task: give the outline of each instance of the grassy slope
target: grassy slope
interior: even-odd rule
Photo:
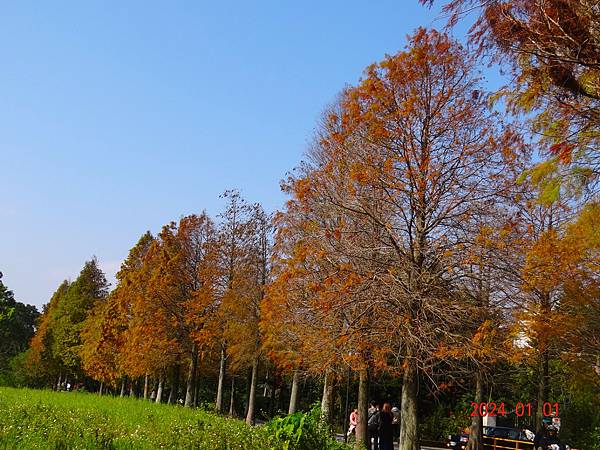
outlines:
[[[223,418],[203,411],[187,409],[177,406],[157,405],[147,401],[126,398],[122,399],[83,393],[71,393],[9,388],[0,387],[0,448],[20,449],[71,448],[89,449],[100,448],[128,449],[135,448],[188,448],[216,450],[221,449],[276,449],[282,447],[261,427],[249,427],[241,421]]]

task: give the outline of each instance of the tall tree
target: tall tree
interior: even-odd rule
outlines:
[[[52,323],[52,332],[53,336],[52,349],[54,357],[60,361],[69,374],[77,378],[83,375],[81,364],[80,351],[82,342],[81,333],[85,319],[92,308],[106,301],[109,285],[103,273],[98,266],[98,261],[94,258],[86,262],[77,279],[69,285],[67,291],[57,304]]]
[[[60,360],[54,356],[52,351],[54,339],[54,328],[56,313],[58,306],[62,301],[68,290],[70,283],[65,279],[60,285],[52,296],[48,304],[44,305],[41,316],[38,319],[36,332],[31,341],[30,346],[30,351],[27,358],[27,364],[30,369],[49,381],[51,385],[57,386],[57,377],[59,378],[64,374],[65,369]]]
[[[135,283],[135,277],[141,268],[145,257],[154,239],[150,233],[146,232],[131,250],[116,276],[117,280],[117,286],[109,295],[106,302],[100,302],[91,310],[86,319],[82,331],[82,347],[80,352],[84,369],[89,376],[105,383],[114,383],[119,378],[123,379],[126,374],[126,355],[122,352],[126,337],[125,332],[127,331],[132,314],[132,305],[141,287]]]
[[[137,281],[145,284],[144,294],[138,297],[134,308],[137,319],[136,327],[131,327],[133,339],[139,346],[147,345],[149,337],[165,351],[151,352],[159,358],[165,354],[180,354],[175,359],[184,358],[188,359],[188,370],[186,384],[185,406],[192,406],[197,375],[198,359],[202,348],[213,334],[207,326],[212,323],[211,318],[216,306],[216,295],[215,291],[218,272],[216,245],[217,241],[216,232],[213,221],[203,212],[200,216],[192,215],[183,217],[178,224],[172,223],[165,226],[149,250],[143,276]]]
[[[256,390],[260,359],[262,355],[262,338],[260,330],[261,306],[270,277],[270,262],[272,250],[272,230],[271,217],[265,213],[261,206],[257,204],[249,207],[243,220],[243,234],[240,265],[237,276],[232,280],[231,286],[223,300],[222,309],[229,318],[225,332],[225,336],[234,366],[241,367],[247,367],[251,369],[250,391],[246,421],[250,424],[254,423]]]
[[[563,249],[559,254],[567,257],[561,260],[560,268],[565,281],[558,319],[566,348],[562,356],[569,364],[574,377],[600,385],[600,320],[600,283],[597,276],[600,266],[600,204],[594,202],[587,205],[574,222],[568,223],[560,244]]]
[[[326,252],[320,256],[323,262],[333,262],[338,279],[333,282],[349,291],[361,285],[372,289],[372,295],[360,296],[358,291],[351,299],[364,299],[363,312],[374,311],[380,319],[379,328],[385,330],[387,346],[378,346],[379,356],[403,375],[401,444],[403,450],[419,448],[417,404],[420,377],[437,364],[436,353],[441,341],[451,345],[456,336],[452,329],[468,321],[468,314],[455,292],[452,284],[465,273],[465,224],[473,222],[486,202],[492,202],[499,193],[494,183],[514,154],[515,137],[510,131],[502,132],[500,117],[487,109],[487,96],[481,91],[474,69],[474,61],[461,46],[439,32],[420,29],[412,36],[406,49],[368,68],[360,84],[343,92],[338,113],[334,111],[327,116],[317,143],[317,162],[294,181],[294,197],[309,212],[318,205],[325,214],[307,223],[323,241],[328,239],[345,241],[343,258]],[[349,300],[338,291],[337,297],[330,295],[330,309],[341,308]]]
[[[248,238],[247,222],[251,206],[241,196],[237,190],[227,190],[220,196],[227,201],[225,209],[219,216],[220,221],[219,230],[219,265],[221,269],[221,275],[218,286],[219,306],[215,318],[223,331],[218,338],[218,348],[220,355],[219,370],[216,399],[215,403],[217,411],[223,412],[223,395],[227,361],[229,356],[227,351],[228,345],[226,334],[229,310],[236,300],[235,284],[244,272],[245,255]]]
[[[6,287],[2,281],[2,274],[0,271],[0,340],[2,343],[0,350],[0,372],[6,369],[8,364],[9,359],[24,351],[28,348],[29,342],[34,335],[36,323],[39,313],[34,306],[24,304],[15,300],[13,292]]]

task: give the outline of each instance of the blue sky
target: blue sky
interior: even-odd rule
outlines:
[[[85,260],[95,254],[111,280],[130,247],[147,228],[154,232],[170,220],[205,209],[214,216],[221,208],[220,192],[237,187],[249,201],[260,201],[269,211],[278,208],[285,200],[279,189],[279,180],[300,161],[320,112],[346,83],[355,83],[367,65],[404,46],[406,36],[420,25],[442,27],[438,9],[428,10],[412,0],[378,1],[145,2],[129,1],[119,2],[5,2],[0,9],[0,169],[0,269],[4,274],[4,281],[20,301],[42,306],[63,279],[76,277]]]

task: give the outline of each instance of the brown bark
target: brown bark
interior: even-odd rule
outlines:
[[[197,372],[197,368],[196,370],[194,388],[193,402],[193,406],[196,407],[198,406],[198,398],[199,394],[200,382]]]
[[[177,365],[173,367],[173,372],[172,376],[171,389],[169,394],[168,403],[171,404],[176,404],[178,399],[179,381],[179,366]]]
[[[368,401],[369,381],[369,377],[367,368],[359,370],[358,404],[358,422],[356,428],[356,447],[359,448],[365,447],[369,449],[370,445],[367,426],[368,418]]]
[[[418,379],[418,371],[415,362],[411,359],[407,359],[406,363],[407,365],[404,372],[402,389],[401,412],[400,445],[398,450],[419,450],[418,424],[417,409]]]
[[[266,397],[268,392],[269,384],[269,370],[268,367],[266,373],[265,378],[263,392],[263,397]]]
[[[149,380],[149,376],[147,373],[144,378],[144,383],[143,398],[146,399],[148,398],[148,392]]]
[[[274,377],[271,383],[273,383],[269,390],[269,403],[268,407],[269,415],[272,417],[274,413],[275,403],[276,389],[275,385],[276,381]]]
[[[542,351],[539,360],[539,369],[538,392],[537,397],[536,420],[536,433],[541,431],[543,427],[542,417],[543,419],[543,406],[544,402],[548,401],[549,373],[549,359],[547,351]]]
[[[325,376],[324,382],[322,399],[321,404],[321,418],[324,422],[330,426],[332,425],[333,413],[333,375],[329,370]]]
[[[274,412],[278,412],[280,410],[280,406],[281,394],[282,390],[281,386],[277,386],[274,391]]]
[[[195,344],[192,347],[190,362],[187,378],[186,387],[186,393],[184,407],[191,407],[193,403],[193,398],[195,383],[197,365],[198,357]]]
[[[469,440],[467,447],[467,450],[484,450],[483,437],[483,418],[477,414],[471,420]],[[480,405],[484,400],[484,391],[483,374],[481,369],[477,369],[475,376],[475,402]]]
[[[542,420],[543,416],[543,406],[544,402],[548,401],[549,377],[549,364],[548,341],[546,337],[543,337],[538,343],[539,353],[538,368],[538,389],[536,405],[536,416],[535,421],[537,434],[543,429],[543,424]],[[547,318],[551,311],[550,295],[546,293],[540,297],[540,304],[542,312],[542,317]]]

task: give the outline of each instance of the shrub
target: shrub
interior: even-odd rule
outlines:
[[[335,440],[327,426],[320,420],[320,407],[314,406],[308,413],[297,412],[289,416],[275,418],[268,422],[265,427],[276,439],[284,443],[285,450],[302,450],[325,449],[331,450],[338,449],[347,449],[349,447]]]

